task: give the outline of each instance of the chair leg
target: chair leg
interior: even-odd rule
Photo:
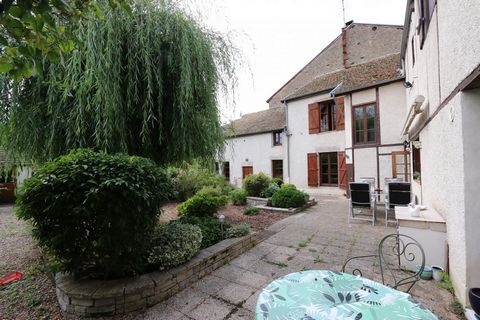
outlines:
[[[375,226],[375,218],[376,220],[375,211],[375,204],[373,204],[372,207],[372,226]]]

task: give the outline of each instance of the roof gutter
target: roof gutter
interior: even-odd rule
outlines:
[[[404,60],[406,52],[407,45],[410,29],[411,19],[411,15],[414,10],[414,0],[408,0],[407,3],[405,17],[404,25],[404,29],[402,38],[401,51],[400,56],[401,60]]]

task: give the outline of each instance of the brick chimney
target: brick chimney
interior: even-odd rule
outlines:
[[[342,28],[342,47],[343,65],[345,69],[346,67],[346,69],[350,67],[348,59],[347,40],[347,30],[349,27],[353,22],[353,20],[351,21],[346,22],[345,27]]]

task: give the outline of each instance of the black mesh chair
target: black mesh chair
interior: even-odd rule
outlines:
[[[411,184],[407,182],[389,182],[388,185],[388,191],[385,197],[385,223],[387,227],[388,222],[396,222],[396,220],[388,220],[388,215],[389,209],[393,208],[396,206],[406,206],[412,201],[411,188]]]
[[[382,283],[395,289],[409,292],[415,283],[419,280],[422,273],[425,267],[425,254],[423,249],[419,242],[409,236],[397,233],[385,236],[379,243],[377,252],[375,254],[352,257],[345,262],[342,268],[342,272],[349,272],[352,274],[361,276],[369,270],[361,270],[361,265],[365,268],[372,268],[379,267]],[[378,276],[378,272],[372,272],[373,277]],[[369,259],[372,263],[366,264]],[[371,280],[377,281],[376,278]]]
[[[372,225],[376,224],[375,223],[375,201],[373,193],[369,183],[358,183],[354,182],[349,184],[350,192],[349,215],[349,220],[361,220],[372,221]],[[371,212],[371,218],[369,213],[367,216],[363,213],[364,209],[369,209]],[[355,209],[361,209],[362,213],[358,214],[355,214]]]

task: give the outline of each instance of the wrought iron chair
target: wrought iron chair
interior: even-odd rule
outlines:
[[[420,280],[420,276],[424,270],[425,266],[425,253],[420,243],[411,237],[406,235],[396,233],[385,236],[379,243],[378,250],[376,254],[353,257],[346,260],[342,268],[342,272],[346,272],[347,266],[353,260],[369,258],[374,258],[378,263],[380,270],[382,283],[395,289],[401,287],[408,286],[405,292],[409,292],[415,283]],[[358,267],[350,269],[352,274],[362,276],[362,271]],[[402,264],[406,265],[408,267],[402,267]],[[415,271],[410,271],[414,268]]]
[[[412,201],[411,188],[411,184],[408,182],[389,182],[387,191],[385,195],[385,225],[387,226],[389,222],[396,222],[396,220],[388,220],[388,215],[389,209],[394,208],[394,206],[406,206]]]
[[[350,191],[349,214],[349,220],[361,220],[372,221],[373,226],[375,222],[375,201],[373,193],[369,183],[359,183],[353,182],[349,184]],[[371,217],[367,218],[362,215],[360,217],[356,216],[354,210],[356,208],[366,209],[365,208],[371,209]]]

